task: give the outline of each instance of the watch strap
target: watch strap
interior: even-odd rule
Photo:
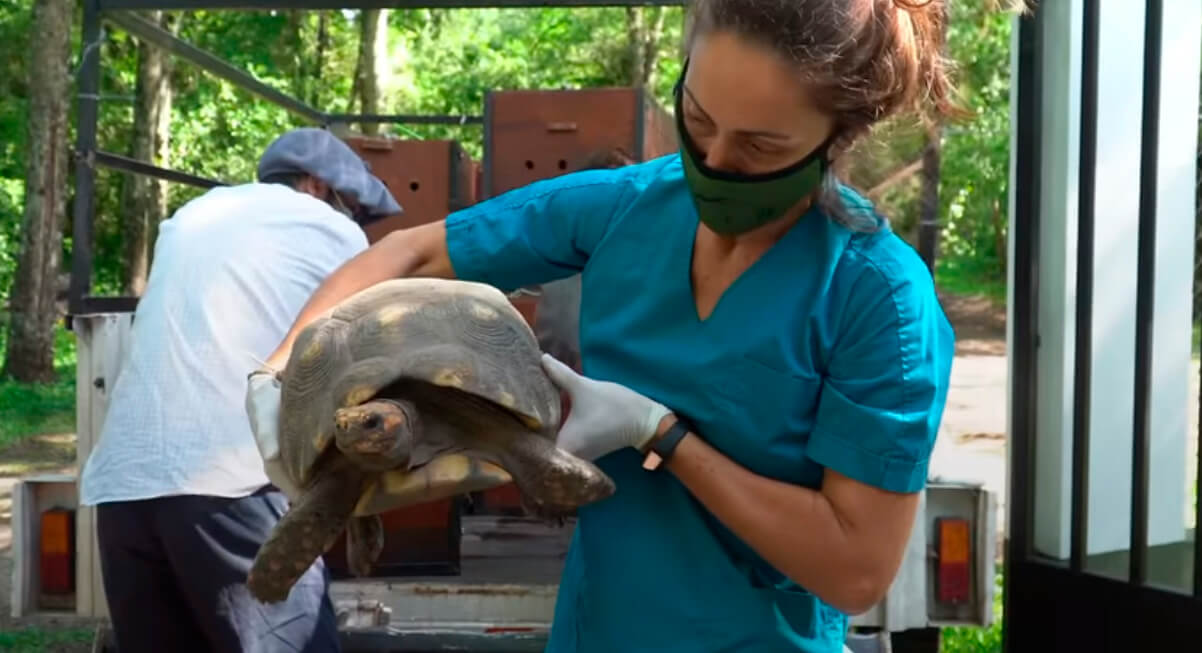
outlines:
[[[682,419],[677,418],[675,422],[665,431],[663,435],[653,439],[648,448],[643,465],[644,469],[653,470],[661,466],[669,460],[682,439],[690,432],[690,425]]]

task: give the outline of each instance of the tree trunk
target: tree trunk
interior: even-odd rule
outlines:
[[[631,86],[640,87],[645,86],[644,67],[644,59],[646,54],[645,43],[645,30],[643,13],[640,8],[631,6],[626,8],[626,17],[628,36],[628,58],[629,69],[628,74]]]
[[[55,300],[61,245],[59,228],[65,212],[68,152],[67,148],[69,85],[68,61],[71,30],[75,3],[68,0],[35,0],[33,7],[31,50],[28,62],[29,87],[28,144],[22,238],[11,294],[11,309],[4,375],[22,382],[51,382],[55,380],[54,361],[55,323],[59,316]]]
[[[168,167],[171,108],[173,97],[171,81],[171,58],[163,49],[138,43],[138,73],[134,122],[134,136],[130,154],[133,158],[164,167]],[[123,211],[123,237],[125,249],[125,293],[140,296],[144,290],[149,269],[152,246],[159,222],[166,217],[168,206],[168,186],[165,180],[139,175],[131,175],[124,186]],[[147,19],[172,31],[172,26],[165,23],[162,10],[148,12]]]
[[[939,223],[939,194],[942,128],[938,125],[934,125],[929,128],[927,142],[922,159],[922,177],[921,210],[918,231],[918,250],[933,275],[937,250]]]
[[[630,85],[636,87],[651,86],[654,82],[654,74],[659,46],[663,31],[666,13],[663,7],[644,8],[640,7],[627,7],[626,12],[626,19],[628,39],[628,50],[626,58],[628,66],[628,76]],[[649,21],[647,12],[654,12]]]
[[[329,40],[329,19],[327,11],[318,11],[318,23],[316,52],[313,61],[312,71],[308,80],[311,92],[307,100],[310,106],[319,107],[323,105],[321,94],[321,82],[326,62],[326,55],[330,45]]]
[[[651,8],[645,8],[644,11],[652,11],[656,13],[644,40],[644,54],[642,60],[643,68],[642,77],[644,85],[649,87],[654,86],[656,76],[655,74],[660,42],[662,38],[667,11],[665,6],[658,6]]]
[[[366,9],[360,13],[360,37],[359,58],[356,68],[356,79],[354,83],[358,93],[360,112],[364,114],[381,114],[382,66],[388,61],[388,45],[387,41],[388,9]],[[367,122],[360,126],[363,133],[371,135],[378,134],[380,124]]]
[[[308,98],[307,71],[305,63],[307,59],[304,35],[306,24],[306,16],[304,10],[290,9],[286,13],[286,21],[282,30],[278,47],[282,50],[281,58],[287,57],[287,64],[281,66],[289,73],[291,94],[297,98]]]

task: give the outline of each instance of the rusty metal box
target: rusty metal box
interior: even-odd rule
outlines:
[[[612,87],[575,90],[515,90],[490,92],[485,99],[484,169],[480,198],[484,199],[532,182],[581,169],[596,155],[617,148],[634,162],[649,160],[676,151],[677,141],[671,116],[641,88]]]
[[[452,140],[409,140],[383,137],[351,136],[344,141],[369,164],[373,173],[383,181],[403,209],[403,213],[386,218],[365,227],[369,242],[374,242],[387,233],[394,230],[440,220],[449,213],[475,203],[477,196],[477,177],[472,160],[457,142]]]

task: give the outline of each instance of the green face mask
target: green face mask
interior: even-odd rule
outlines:
[[[683,109],[683,81],[687,63],[675,87],[675,115],[685,179],[690,188],[701,222],[718,234],[735,235],[747,232],[782,217],[786,212],[819,186],[827,168],[826,153],[828,143],[824,143],[800,161],[783,169],[768,173],[748,175],[715,170],[705,165],[704,156],[691,138],[684,124]]]

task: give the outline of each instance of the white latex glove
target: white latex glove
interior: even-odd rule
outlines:
[[[666,407],[620,384],[593,380],[580,375],[563,363],[548,354],[543,354],[542,363],[544,369],[555,385],[569,394],[571,401],[570,415],[559,432],[557,443],[559,447],[579,457],[592,461],[614,451],[627,447],[641,449],[653,438],[661,420],[672,412]]]
[[[246,399],[246,409],[257,446],[264,462],[264,470],[269,480],[293,501],[299,496],[299,488],[287,472],[280,457],[279,438],[279,415],[281,391],[281,385],[275,372],[263,368],[252,373],[248,378],[248,387]]]

